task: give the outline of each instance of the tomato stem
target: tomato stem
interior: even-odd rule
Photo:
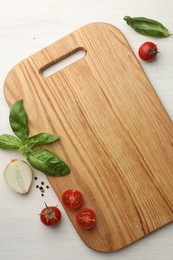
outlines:
[[[152,50],[150,47],[149,51],[149,55],[150,55],[154,58],[157,53],[158,53],[157,49],[157,45],[155,45],[155,46]]]

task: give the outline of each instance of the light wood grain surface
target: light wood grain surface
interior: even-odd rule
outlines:
[[[172,221],[173,187],[173,125],[165,110],[122,33],[115,27],[106,23],[91,23],[80,28],[63,38],[29,57],[15,66],[9,73],[4,84],[4,91],[6,99],[10,106],[18,99],[23,99],[25,108],[28,113],[31,134],[43,132],[43,125],[46,131],[62,135],[60,144],[50,147],[57,154],[57,149],[62,158],[68,162],[72,174],[62,178],[48,178],[60,200],[63,191],[70,188],[82,191],[85,198],[85,207],[94,209],[97,215],[96,228],[91,232],[85,232],[76,226],[75,213],[67,210],[69,216],[81,238],[89,247],[98,251],[108,252],[117,250],[126,246],[154,231]],[[83,58],[46,78],[41,75],[42,71],[59,60],[81,48],[85,50],[86,54]]]
[[[140,61],[143,68],[171,118],[173,118],[173,113],[172,98],[173,94],[172,85],[173,80],[172,67],[172,38],[164,39],[154,39],[139,35],[126,25],[122,19],[124,15],[141,16],[151,17],[161,21],[170,29],[173,28],[171,8],[173,4],[170,0],[163,3],[160,1],[145,2],[145,6],[139,6],[138,1],[116,1],[93,1],[72,1],[52,1],[48,2],[44,1],[31,1],[26,4],[18,0],[13,4],[9,1],[0,3],[1,11],[0,24],[1,44],[0,42],[1,64],[1,114],[2,118],[0,128],[1,133],[11,133],[8,121],[8,116],[9,110],[4,97],[3,86],[5,78],[10,69],[17,63],[42,48],[64,36],[79,27],[87,23],[98,21],[107,22],[111,23],[120,28],[128,40],[135,54],[137,55],[137,50],[140,44],[147,40],[154,40],[158,45],[160,54],[157,60],[153,63],[146,64]],[[91,250],[80,240],[55,194],[52,189],[46,191],[44,198],[41,197],[39,191],[34,186],[43,179],[47,183],[45,176],[35,170],[34,174],[38,175],[38,180],[34,182],[30,193],[26,196],[21,196],[12,192],[5,184],[2,175],[0,179],[1,193],[0,200],[1,204],[0,209],[0,231],[1,235],[0,242],[0,256],[4,259],[49,259],[54,256],[58,259],[82,259],[104,259],[146,259],[173,259],[172,238],[173,237],[172,224],[169,225],[126,248],[115,253],[105,255]],[[56,229],[48,229],[39,223],[38,214],[44,205],[44,201],[53,204],[59,204],[63,214],[63,219],[61,225]],[[12,158],[20,158],[18,153],[6,151],[0,151],[1,159],[1,173],[6,165]],[[169,194],[169,190],[164,190],[165,194]],[[158,115],[162,118],[162,113]]]

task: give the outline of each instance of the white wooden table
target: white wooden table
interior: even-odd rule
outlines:
[[[158,20],[164,24],[169,30],[173,32],[173,21],[172,17],[173,5],[172,0],[145,0],[144,2],[136,0],[53,0],[32,0],[28,1],[20,0],[0,0],[0,113],[1,117],[0,124],[0,133],[12,133],[8,122],[9,110],[4,97],[3,88],[3,83],[8,72],[15,64],[32,54],[85,24],[98,21],[107,22],[117,26],[123,32],[130,44],[134,52],[137,56],[138,49],[141,44],[146,41],[154,41],[158,46],[160,52],[157,60],[151,63],[146,63],[139,60],[143,68],[172,119],[173,116],[173,37],[161,39],[155,39],[137,34],[127,25],[123,19],[124,15],[135,16],[142,16]],[[31,190],[28,194],[23,196],[15,193],[9,189],[4,181],[3,175],[3,171],[8,162],[14,158],[22,158],[17,152],[11,151],[0,150],[0,173],[0,259],[7,260],[22,260],[20,259],[45,260],[55,259],[64,260],[78,259],[89,260],[106,259],[111,260],[113,259],[122,260],[130,259],[135,260],[173,260],[173,224],[170,224],[124,249],[113,253],[105,254],[94,251],[85,246],[78,236],[51,187],[45,191],[44,198],[35,186],[42,181],[49,184],[44,174],[34,170],[34,175],[37,175],[38,181],[34,180]],[[58,205],[62,212],[62,222],[57,228],[53,229],[42,225],[38,215],[44,206],[44,200],[47,204]]]

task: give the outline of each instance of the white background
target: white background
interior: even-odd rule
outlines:
[[[8,122],[9,109],[6,103],[3,92],[3,85],[6,75],[15,64],[83,25],[88,23],[101,21],[110,23],[118,27],[123,32],[130,44],[134,52],[137,56],[138,49],[141,44],[146,41],[154,41],[158,46],[160,52],[156,61],[150,63],[146,63],[140,60],[139,61],[172,119],[173,116],[173,37],[161,39],[155,39],[137,34],[128,26],[123,19],[124,15],[135,16],[142,16],[158,20],[164,24],[169,30],[173,32],[173,0],[147,0],[143,1],[133,0],[28,0],[0,0],[0,117],[0,133],[12,133]],[[7,163],[14,158],[22,158],[17,152],[0,150],[0,259],[6,260],[9,259],[17,260],[25,259],[40,260],[57,259],[66,260],[76,259],[91,260],[106,259],[110,260],[114,259],[118,260],[122,259],[139,260],[173,260],[173,224],[170,224],[124,249],[116,252],[106,254],[97,252],[90,249],[81,241],[68,218],[55,194],[52,189],[46,190],[44,198],[40,196],[40,191],[34,187],[43,180],[48,184],[46,177],[39,172],[34,170],[34,175],[38,175],[38,181],[34,180],[31,190],[28,194],[23,196],[15,193],[9,189],[4,181],[3,175],[3,171]],[[57,204],[62,211],[63,218],[61,224],[55,229],[45,227],[40,223],[38,214],[44,206],[44,201],[53,205]]]

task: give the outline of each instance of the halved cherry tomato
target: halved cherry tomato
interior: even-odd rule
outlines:
[[[92,209],[86,208],[82,208],[84,209],[79,210],[76,216],[76,218],[78,225],[82,228],[86,230],[90,230],[94,228],[96,223],[96,214]]]
[[[45,204],[46,207],[41,211],[40,215],[40,219],[43,224],[47,226],[52,226],[56,225],[60,222],[61,218],[61,213],[59,209],[55,206],[47,206],[46,203]]]
[[[83,202],[83,196],[81,192],[80,191],[69,189],[71,190],[66,190],[62,195],[62,201],[64,206],[70,209],[75,210],[81,207]]]

